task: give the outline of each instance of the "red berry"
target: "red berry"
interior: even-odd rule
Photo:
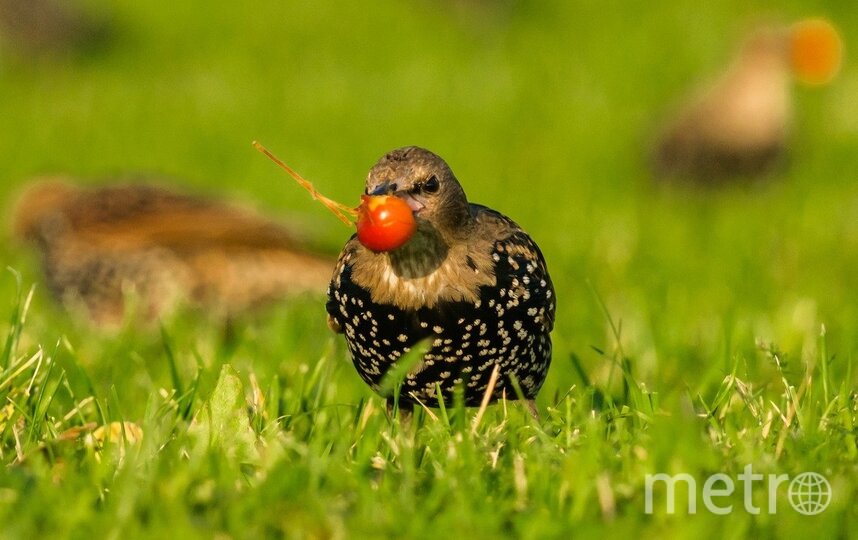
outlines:
[[[416,225],[411,208],[406,202],[396,196],[373,196],[363,195],[361,204],[358,210],[357,235],[360,242],[370,250],[378,252],[389,251],[399,248],[409,240],[415,231]]]

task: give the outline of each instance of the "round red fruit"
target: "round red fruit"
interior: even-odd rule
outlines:
[[[395,250],[405,244],[412,236],[416,228],[416,223],[411,209],[406,202],[396,196],[374,196],[362,195],[362,203],[358,209],[357,232],[358,239],[364,246],[373,251],[380,252]]]

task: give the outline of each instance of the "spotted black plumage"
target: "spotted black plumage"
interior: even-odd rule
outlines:
[[[483,206],[466,203],[466,214],[452,220],[427,197],[423,201],[430,212],[415,211],[419,232],[403,247],[391,253],[373,253],[353,238],[344,247],[330,286],[327,307],[331,328],[344,333],[355,367],[365,382],[378,391],[387,372],[418,343],[425,340],[430,349],[407,373],[401,386],[400,402],[437,405],[439,397],[450,403],[456,387],[462,388],[466,405],[478,405],[485,394],[494,365],[499,366],[499,378],[490,398],[517,398],[509,379],[516,378],[526,399],[534,399],[545,378],[551,358],[550,333],[554,324],[555,295],[543,256],[534,241],[512,220]],[[396,180],[397,187],[420,182],[422,178],[434,174],[444,182],[462,190],[444,161],[430,152],[412,147],[388,153],[370,173],[366,191],[371,192],[374,182]],[[433,246],[432,256],[425,255],[426,246]]]

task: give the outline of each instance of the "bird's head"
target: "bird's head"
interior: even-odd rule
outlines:
[[[365,193],[369,195],[388,195],[397,197],[406,202],[411,209],[418,224],[418,230],[433,227],[443,238],[452,238],[465,229],[471,219],[469,205],[464,191],[447,163],[437,155],[423,148],[412,146],[397,149],[387,153],[373,166],[367,177]]]
[[[832,81],[840,70],[842,62],[843,46],[842,39],[836,27],[830,21],[820,18],[803,19],[789,27],[777,26],[762,26],[752,33],[743,45],[741,57],[749,68],[758,71],[769,66],[785,72],[791,71],[793,76],[803,83],[810,86],[822,86]]]

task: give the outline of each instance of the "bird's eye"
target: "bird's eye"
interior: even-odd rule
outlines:
[[[424,182],[423,187],[423,191],[430,193],[434,193],[438,191],[439,187],[439,182],[436,176],[432,175]]]

